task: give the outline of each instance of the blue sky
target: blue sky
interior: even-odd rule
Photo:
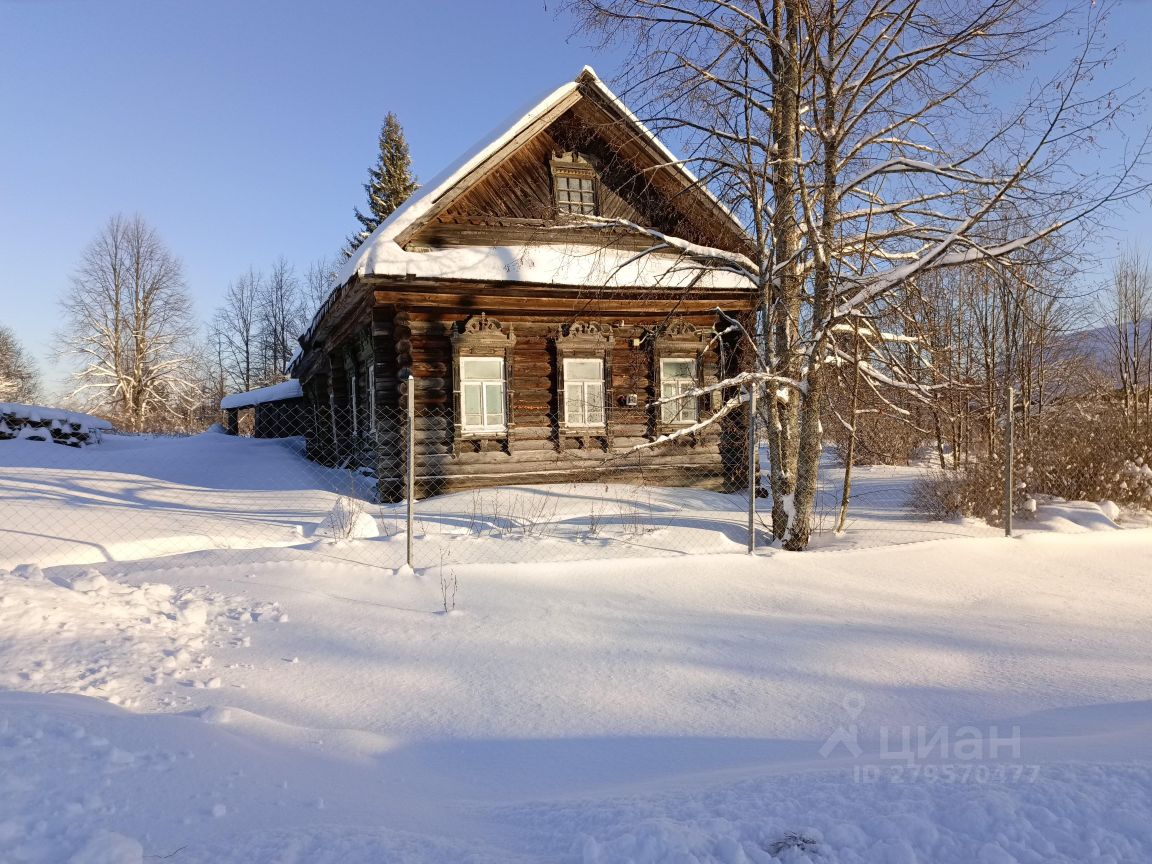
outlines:
[[[265,268],[280,254],[300,266],[336,251],[355,226],[351,208],[364,203],[362,188],[382,117],[391,109],[405,127],[418,176],[428,179],[509,114],[590,63],[610,82],[621,55],[598,53],[572,31],[573,20],[556,13],[557,0],[425,0],[418,2],[279,0],[0,0],[0,321],[15,327],[51,382],[62,374],[53,337],[59,317],[56,304],[85,245],[114,212],[141,213],[181,258],[200,315],[208,315],[228,283],[250,267]],[[1152,1],[1127,0],[1118,6],[1112,32],[1142,43],[1152,31]],[[1142,239],[1152,247],[1152,216],[1146,203],[1100,243],[1102,255],[1114,252],[1118,238]],[[1115,80],[1152,79],[1146,49],[1138,45],[1108,72]]]

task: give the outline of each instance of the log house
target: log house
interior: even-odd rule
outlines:
[[[641,452],[634,447],[692,426],[719,407],[727,393],[653,404],[736,372],[746,360],[738,338],[717,336],[717,310],[750,324],[756,299],[751,284],[731,272],[699,269],[671,251],[650,251],[654,240],[635,231],[586,227],[584,217],[620,218],[703,245],[744,252],[749,241],[740,224],[621,103],[588,67],[574,80],[558,88],[417,192],[373,233],[346,263],[334,289],[303,336],[289,372],[300,381],[310,419],[309,455],[329,464],[361,463],[374,468],[387,498],[401,496],[407,377],[414,375],[418,495],[496,485],[601,479],[726,489],[744,486],[744,418],[733,414],[723,422]]]

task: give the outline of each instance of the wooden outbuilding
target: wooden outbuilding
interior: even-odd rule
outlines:
[[[396,495],[401,477],[407,377],[414,375],[417,469],[421,495],[490,485],[605,479],[730,489],[744,484],[743,416],[736,411],[725,422],[697,428],[731,394],[719,391],[677,401],[657,401],[699,388],[739,370],[744,354],[733,320],[749,326],[755,299],[751,284],[733,272],[700,267],[650,235],[596,220],[625,220],[690,242],[734,252],[746,250],[748,239],[738,222],[627,109],[587,67],[575,80],[559,87],[417,192],[373,233],[346,263],[334,291],[316,314],[291,365],[313,417],[309,454],[331,465],[353,460],[375,468],[387,495]],[[668,436],[672,439],[638,455],[634,447]]]
[[[305,404],[300,382],[294,379],[248,391],[229,395],[220,400],[225,419],[224,427],[227,434],[237,435],[240,431],[240,412],[246,409],[252,409],[251,436],[258,438],[312,437],[313,412]]]

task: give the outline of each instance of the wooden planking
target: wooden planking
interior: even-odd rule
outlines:
[[[582,99],[468,181],[467,189],[453,196],[430,222],[401,239],[404,244],[438,246],[455,245],[507,245],[512,242],[533,242],[522,231],[507,224],[507,220],[561,221],[565,217],[555,211],[550,161],[554,154],[578,150],[597,170],[600,216],[630,220],[694,242],[735,250],[748,244],[711,199],[686,182],[684,177],[638,131],[613,108],[593,99]]]

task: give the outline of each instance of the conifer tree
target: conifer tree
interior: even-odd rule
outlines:
[[[394,114],[390,111],[386,116],[379,135],[379,153],[375,166],[369,169],[369,182],[364,185],[369,207],[366,215],[357,207],[354,214],[363,228],[349,237],[345,257],[351,255],[379,224],[405,201],[418,187],[411,170],[411,160],[402,127]]]

